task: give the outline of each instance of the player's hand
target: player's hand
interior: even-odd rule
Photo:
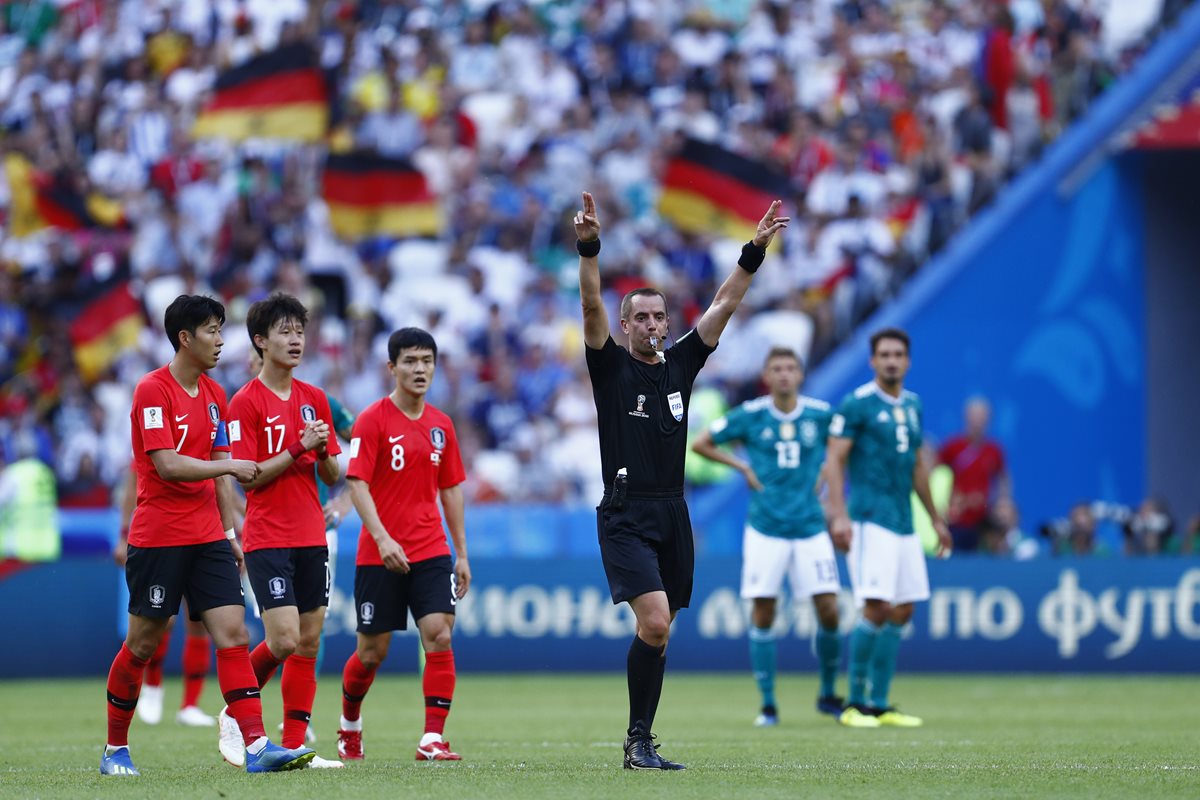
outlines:
[[[592,241],[599,238],[601,227],[597,216],[595,203],[592,194],[583,191],[582,196],[583,208],[574,216],[574,225],[577,238],[582,241]]]
[[[300,439],[301,443],[306,451],[314,450],[320,447],[324,447],[328,441],[329,429],[326,423],[318,421],[307,423],[302,431]]]
[[[403,548],[393,539],[389,538],[381,543],[377,543],[383,565],[391,571],[405,574],[410,571],[410,566]]]
[[[850,519],[847,515],[842,514],[834,517],[830,520],[829,531],[835,547],[842,552],[848,551],[851,542],[852,532],[852,527]]]
[[[770,244],[776,232],[786,227],[790,221],[790,217],[777,216],[782,204],[782,200],[774,200],[758,225],[758,228],[752,242],[758,247],[765,248]]]
[[[234,557],[238,567],[239,572],[243,570],[245,561],[243,549],[235,538],[232,540],[228,540]]]
[[[752,468],[749,464],[743,464],[741,471],[750,489],[755,492],[759,492],[763,490],[763,486]]]
[[[455,594],[456,598],[461,600],[467,593],[469,589],[471,581],[471,573],[467,557],[460,557],[456,559],[454,567],[455,583]]]
[[[238,459],[231,459],[227,461],[228,470],[228,474],[235,478],[239,483],[244,484],[252,482],[258,476],[260,471],[256,462],[250,460]]]
[[[126,532],[122,532],[113,548],[112,555],[113,559],[117,566],[124,567],[127,561],[128,545]]]
[[[941,519],[933,520],[933,526],[938,538],[938,548],[936,554],[937,558],[948,558],[951,554],[953,543],[952,536],[945,521]]]
[[[323,509],[324,520],[327,530],[335,528],[339,525],[342,517],[340,512],[334,505],[332,500],[324,504]]]

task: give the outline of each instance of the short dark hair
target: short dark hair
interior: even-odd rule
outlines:
[[[765,368],[773,358],[790,358],[796,361],[799,367],[803,370],[805,366],[803,360],[792,348],[777,345],[771,347],[766,356],[763,363]]]
[[[296,297],[280,292],[275,292],[268,297],[251,305],[247,313],[246,324],[252,346],[261,358],[264,352],[255,342],[255,336],[267,337],[272,327],[283,321],[289,320],[298,321],[302,327],[308,324],[308,311]]]
[[[178,352],[180,348],[180,333],[185,330],[194,336],[198,328],[215,317],[222,326],[226,318],[223,304],[209,296],[201,295],[179,295],[167,308],[164,314],[164,329],[175,351]]]
[[[665,312],[667,304],[667,299],[664,293],[660,290],[649,287],[642,287],[628,292],[624,297],[620,305],[620,318],[626,320],[628,319],[631,312],[633,298],[637,296],[656,296],[662,299]]]
[[[437,357],[437,347],[436,342],[430,333],[420,328],[414,327],[405,327],[392,333],[388,341],[388,353],[389,363],[395,364],[403,350],[412,349],[430,350],[433,354],[436,363]]]
[[[904,345],[907,355],[911,351],[909,335],[901,329],[893,327],[889,327],[876,331],[870,338],[870,345],[871,355],[874,356],[877,350],[878,343],[883,340],[888,339],[899,341]]]

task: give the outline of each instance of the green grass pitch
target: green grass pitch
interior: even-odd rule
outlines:
[[[782,724],[775,729],[755,729],[756,695],[750,675],[669,674],[656,729],[666,755],[690,765],[685,773],[636,773],[620,768],[625,702],[624,675],[461,675],[446,736],[466,760],[456,764],[413,763],[413,755],[424,717],[417,677],[388,675],[377,680],[364,708],[366,760],[342,770],[312,770],[276,775],[246,775],[223,763],[216,752],[214,729],[183,729],[172,721],[180,684],[168,680],[163,723],[152,729],[135,720],[131,733],[132,754],[143,775],[139,778],[101,777],[96,766],[104,736],[104,683],[99,679],[0,682],[0,798],[346,798],[489,799],[582,798],[855,798],[1107,798],[1200,796],[1200,763],[1195,742],[1197,677],[969,676],[898,675],[893,694],[902,708],[927,719],[922,729],[845,730],[812,709],[816,681],[809,675],[783,675],[779,693]],[[332,758],[341,691],[335,675],[321,679],[314,716],[318,754]],[[277,683],[264,692],[268,729],[273,731],[281,716]],[[210,677],[201,705],[216,712],[216,677]]]

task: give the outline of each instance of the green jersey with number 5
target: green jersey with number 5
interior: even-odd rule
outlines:
[[[824,455],[831,411],[828,403],[800,395],[796,408],[787,415],[776,408],[772,397],[764,396],[746,402],[712,424],[710,430],[714,443],[742,442],[751,467],[763,486],[763,490],[752,494],[748,520],[751,527],[766,535],[783,538],[806,538],[826,530],[824,513],[814,489]]]
[[[914,530],[911,508],[912,477],[922,440],[922,411],[917,394],[904,390],[898,398],[890,397],[873,381],[858,388],[843,400],[830,425],[830,436],[854,440],[848,459],[849,494],[848,513],[853,521],[869,521],[900,534],[911,534]]]

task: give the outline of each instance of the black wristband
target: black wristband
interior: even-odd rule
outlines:
[[[756,272],[759,267],[763,262],[765,257],[765,247],[759,247],[751,241],[745,244],[742,249],[738,264],[741,268],[752,274]]]
[[[596,257],[599,253],[601,249],[601,244],[599,238],[589,241],[577,240],[576,247],[578,253],[581,257],[590,258]]]

